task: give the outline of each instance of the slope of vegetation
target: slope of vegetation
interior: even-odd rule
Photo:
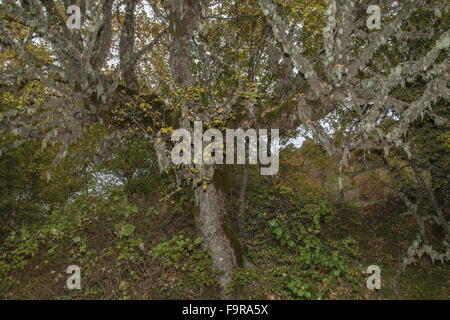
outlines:
[[[153,150],[143,148],[139,140],[127,147],[115,150],[116,157],[101,167],[90,167],[82,160],[66,163],[54,171],[54,183],[46,182],[46,169],[49,161],[38,147],[24,146],[12,155],[14,162],[7,158],[1,162],[12,176],[1,184],[14,183],[16,192],[29,199],[26,203],[11,203],[10,197],[2,197],[3,208],[15,208],[2,225],[0,259],[0,296],[5,299],[216,299],[221,297],[217,273],[213,272],[211,258],[194,230],[195,200],[191,191],[177,191],[167,198],[168,190],[174,190],[174,180],[168,175],[161,175],[156,167],[152,170],[142,170],[143,161],[155,162]],[[386,170],[370,171],[346,182],[343,199],[336,186],[337,164],[317,145],[307,139],[299,149],[289,146],[283,150],[280,175],[276,177],[261,177],[256,167],[249,167],[249,180],[244,210],[240,208],[239,199],[243,167],[236,167],[229,180],[231,223],[238,226],[237,231],[245,259],[236,271],[228,288],[230,297],[248,299],[393,299],[392,284],[396,270],[417,231],[413,219],[401,215],[408,209],[393,193],[394,184]],[[448,299],[450,273],[447,265],[424,258],[401,277],[399,288],[401,299]],[[366,267],[372,264],[380,265],[382,272],[382,289],[374,292],[366,288]],[[82,274],[82,290],[67,290],[65,269],[72,264],[80,266]],[[41,169],[33,169],[31,175],[23,172],[37,158]],[[42,198],[50,194],[64,194],[69,200],[59,197]],[[24,151],[33,157],[20,157]],[[56,188],[53,193],[47,192],[48,188]],[[82,186],[89,180],[88,189]],[[74,181],[67,176],[77,176]]]

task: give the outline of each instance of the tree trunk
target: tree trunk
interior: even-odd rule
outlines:
[[[198,231],[204,240],[205,245],[210,251],[214,268],[220,272],[220,282],[223,297],[227,299],[226,288],[231,279],[232,274],[234,270],[238,265],[242,265],[242,252],[239,240],[233,229],[232,222],[227,213],[226,206],[226,197],[224,192],[218,187],[213,184],[209,184],[207,189],[198,188],[195,192],[196,199],[199,211],[195,218]]]

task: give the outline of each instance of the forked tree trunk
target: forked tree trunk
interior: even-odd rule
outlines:
[[[226,288],[231,279],[233,271],[238,265],[242,265],[242,250],[237,236],[234,231],[232,223],[226,209],[226,197],[224,192],[213,184],[210,184],[207,189],[198,188],[195,192],[198,208],[198,212],[196,216],[196,225],[201,237],[204,239],[204,243],[210,251],[214,268],[220,272],[220,282],[223,297],[227,299]]]

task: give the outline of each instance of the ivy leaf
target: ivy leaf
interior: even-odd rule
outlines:
[[[121,237],[127,237],[131,235],[134,231],[135,230],[135,226],[131,224],[127,224],[123,226],[123,229],[121,233]]]
[[[78,243],[82,240],[81,239],[80,237],[76,237],[72,239],[74,241],[72,242]]]
[[[274,229],[273,232],[277,237],[278,239],[282,234],[282,229],[279,227],[278,227]]]

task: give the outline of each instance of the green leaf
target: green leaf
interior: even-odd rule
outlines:
[[[282,229],[278,227],[274,229],[273,232],[277,237],[280,237],[282,233]]]
[[[129,236],[134,232],[135,228],[135,226],[131,224],[125,224],[123,228],[123,232],[121,233],[121,237],[125,236]]]
[[[81,238],[80,237],[76,237],[72,239],[75,243],[79,243],[81,240]]]

